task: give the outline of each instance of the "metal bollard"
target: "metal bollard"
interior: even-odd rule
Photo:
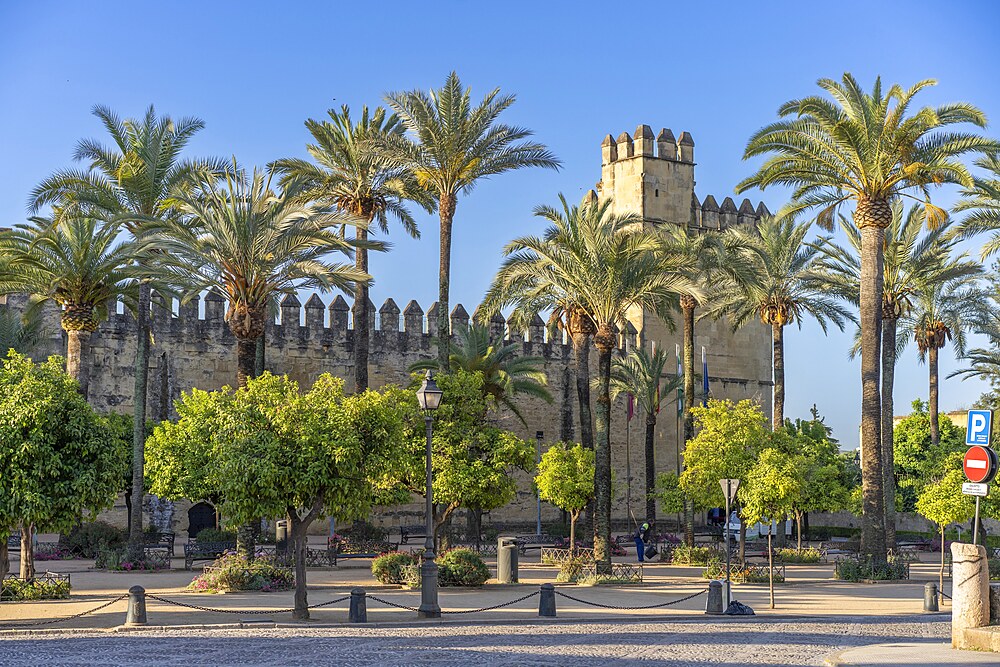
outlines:
[[[549,583],[541,584],[540,590],[539,607],[538,615],[541,617],[556,617],[556,607],[555,592],[553,584]]]
[[[141,626],[147,624],[147,620],[145,598],[145,591],[143,587],[137,585],[130,588],[128,592],[128,604],[125,626]]]
[[[706,609],[706,614],[719,615],[724,613],[723,582],[714,580],[709,583],[709,588]]]
[[[923,610],[927,612],[935,612],[939,611],[938,594],[938,588],[936,583],[932,582],[926,582],[924,589],[924,595]]]
[[[354,623],[367,623],[366,594],[365,590],[360,588],[356,588],[351,591],[349,614],[349,622]]]

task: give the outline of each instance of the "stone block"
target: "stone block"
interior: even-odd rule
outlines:
[[[986,550],[983,546],[955,542],[951,544],[953,588],[952,597],[952,644],[954,648],[965,648],[963,634],[966,629],[987,626],[990,620],[990,588]]]

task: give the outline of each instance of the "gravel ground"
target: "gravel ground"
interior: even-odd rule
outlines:
[[[572,666],[637,665],[820,665],[829,654],[848,647],[904,640],[938,642],[949,636],[950,623],[940,617],[892,617],[880,616],[815,620],[743,619],[650,622],[580,623],[445,624],[408,627],[343,627],[300,629],[178,630],[121,634],[60,634],[0,637],[0,665],[12,667],[43,665],[50,667],[153,665],[190,667],[196,665],[253,667],[262,666],[339,665],[345,667],[404,665],[473,665],[480,667],[507,665],[568,665]]]

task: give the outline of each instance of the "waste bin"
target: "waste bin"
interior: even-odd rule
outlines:
[[[497,563],[497,579],[499,583],[518,583],[518,548],[516,539],[512,537],[500,537],[498,540]]]
[[[289,550],[288,537],[288,520],[278,520],[275,524],[275,533],[276,551],[279,553],[287,552]]]

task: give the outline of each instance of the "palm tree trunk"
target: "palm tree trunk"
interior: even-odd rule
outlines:
[[[655,490],[655,462],[654,441],[656,421],[656,415],[654,411],[646,414],[645,445],[645,485],[646,507],[646,521],[651,523],[655,520],[656,510],[656,502],[653,494]]]
[[[246,387],[248,381],[257,375],[257,362],[258,338],[249,338],[237,337],[237,382],[239,387]],[[249,561],[253,560],[257,540],[260,528],[260,520],[256,519],[240,526],[237,532],[237,552]]]
[[[266,335],[261,335],[257,340],[255,354],[255,368],[254,377],[257,377],[263,374],[265,370],[266,360]]]
[[[611,527],[611,487],[610,402],[610,387],[611,359],[616,337],[608,323],[601,323],[594,337],[594,341],[598,351],[598,395],[596,400],[595,423],[595,559],[604,571],[610,571],[611,559],[610,549]]]
[[[940,441],[939,418],[938,347],[932,343],[928,350],[929,388],[929,404],[928,409],[929,413],[931,444],[936,447]]]
[[[34,548],[34,530],[35,526],[31,523],[25,522],[21,524],[20,577],[23,580],[33,579],[35,575],[35,568],[33,546]]]
[[[696,302],[690,297],[681,297],[681,303],[683,318],[684,411],[684,418],[683,435],[684,447],[682,451],[686,450],[686,445],[694,436],[693,416],[691,411],[694,406],[694,335]],[[685,499],[685,542],[690,547],[694,547],[694,506],[690,500]]]
[[[369,385],[368,368],[370,332],[369,327],[370,318],[369,313],[369,285],[358,283],[356,290],[356,296],[354,304],[354,355],[355,367],[354,371],[355,385],[355,393],[360,394],[367,390]],[[368,251],[364,248],[358,248],[356,252],[356,268],[368,274]],[[356,229],[356,240],[360,243],[366,242],[368,237],[367,230],[360,227]]]
[[[783,325],[777,322],[773,322],[772,328],[773,372],[774,385],[773,390],[773,404],[772,431],[777,433],[784,425],[785,376],[783,346]]]
[[[580,441],[583,447],[590,450],[594,449],[593,415],[591,407],[590,380],[590,357],[591,335],[589,327],[574,327],[571,332],[571,338],[573,346],[577,396],[579,407],[580,433]],[[594,500],[587,504],[583,529],[585,534],[594,534]]]
[[[896,545],[896,530],[894,456],[893,439],[894,430],[893,415],[894,411],[893,396],[894,374],[896,355],[897,320],[893,318],[886,318],[883,312],[882,336],[882,372],[881,407],[882,415],[881,432],[885,523],[885,535],[887,549],[894,549]]]
[[[137,316],[137,344],[135,360],[134,397],[133,464],[132,501],[130,524],[129,549],[133,556],[140,556],[143,542],[143,518],[142,514],[144,491],[144,453],[150,343],[150,328],[149,324],[150,304],[150,286],[144,282],[139,285]]]
[[[450,279],[450,261],[453,221],[458,199],[454,195],[441,192],[439,198],[440,236],[439,279],[438,318],[438,354],[439,368],[445,369],[449,367],[450,326],[449,301]]]
[[[80,394],[86,399],[88,395],[89,381],[89,356],[91,331],[75,330],[67,330],[67,374],[77,380]]]
[[[860,298],[862,404],[861,409],[861,461],[863,504],[862,529],[862,549],[875,565],[884,565],[886,561],[885,524],[881,430],[880,369],[884,229],[873,225],[861,227],[861,265]]]

